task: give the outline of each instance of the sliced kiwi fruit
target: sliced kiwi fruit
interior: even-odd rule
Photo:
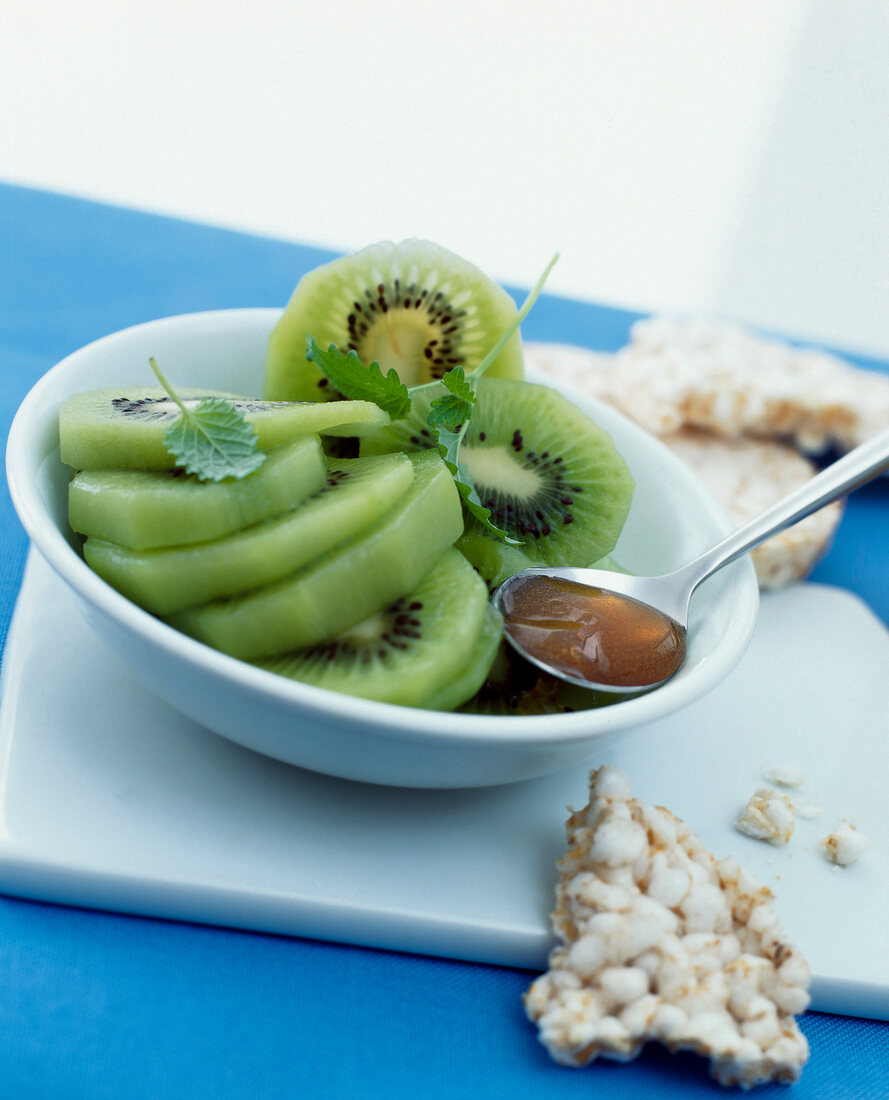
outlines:
[[[471,698],[478,692],[485,681],[498,650],[502,636],[502,616],[492,605],[488,604],[484,620],[469,659],[455,676],[425,700],[422,706],[431,710],[452,711]]]
[[[218,482],[203,482],[178,470],[158,471],[107,469],[83,470],[74,475],[69,485],[69,521],[74,531],[136,549],[176,545],[211,540],[292,509],[325,484],[327,466],[318,436],[308,434],[272,450],[261,467],[241,479],[228,478]]]
[[[609,435],[565,397],[549,387],[518,380],[484,377],[477,382],[477,401],[459,456],[475,485],[482,503],[491,510],[491,521],[521,543],[520,550],[530,564],[585,565],[612,551],[628,514],[634,486],[632,476]],[[396,450],[412,451],[429,445],[431,434],[423,419],[424,409],[420,405],[410,418],[390,424],[360,441],[362,455]],[[483,535],[483,527],[470,516],[466,529],[467,536]]]
[[[258,662],[261,668],[320,687],[381,702],[423,707],[428,699],[460,675],[471,659],[477,664],[473,671],[481,682],[487,671],[484,651],[478,654],[476,644],[486,620],[487,594],[484,584],[462,556],[448,548],[422,582],[408,594],[349,629],[315,646]]]
[[[171,616],[171,624],[225,653],[247,659],[256,659],[314,645],[337,635],[370,617],[416,587],[461,533],[463,526],[460,498],[451,475],[437,453],[429,451],[410,456],[415,472],[411,487],[383,519],[367,532],[286,578],[240,596],[216,601]]]
[[[354,350],[365,365],[377,361],[385,374],[392,367],[409,387],[437,379],[457,364],[471,371],[499,339],[517,313],[515,303],[505,291],[469,262],[429,241],[411,239],[399,243],[381,242],[313,270],[302,278],[269,339],[264,390],[264,397],[280,400],[313,400],[337,398],[338,394],[314,364],[306,360],[306,339],[312,335],[324,349],[332,342],[343,352]],[[490,375],[517,378],[524,376],[520,337],[515,333],[489,368]]]
[[[364,459],[327,461],[327,482],[300,506],[279,516],[251,526],[223,538],[187,545],[136,551],[107,540],[88,537],[84,545],[84,556],[88,564],[116,589],[147,610],[163,616],[215,599],[253,589],[284,577],[377,523],[409,488],[413,479],[413,466],[406,455],[394,454]]]
[[[181,413],[175,402],[159,387],[103,389],[75,395],[64,402],[59,411],[60,455],[62,462],[77,469],[110,469],[165,470],[174,468],[176,461],[164,446],[164,434]],[[183,389],[179,395],[187,407],[196,405],[203,399],[216,396],[230,399],[256,429],[259,447],[265,451],[297,437],[347,425],[350,432],[375,429],[388,422],[389,417],[373,403],[364,401],[343,401],[332,407],[329,403],[252,400],[219,392]]]

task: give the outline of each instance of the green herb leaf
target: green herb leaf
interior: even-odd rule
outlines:
[[[411,403],[408,390],[393,367],[384,376],[378,362],[374,361],[368,367],[363,364],[354,350],[344,354],[332,343],[326,352],[321,348],[313,337],[307,337],[306,358],[320,369],[342,395],[349,399],[370,401],[376,404],[394,420],[403,419],[410,413]]]
[[[440,383],[450,392],[433,400],[427,418],[427,423],[435,429],[444,428],[453,433],[459,432],[461,427],[469,422],[473,407],[477,399],[472,384],[466,381],[463,367],[457,366],[443,376]]]
[[[177,466],[201,480],[219,482],[228,476],[239,480],[260,467],[266,458],[266,454],[258,448],[256,431],[232,402],[221,398],[205,398],[193,407],[186,406],[178,396],[160,370],[154,358],[149,358],[150,365],[164,389],[181,410],[181,415],[173,422],[164,435],[164,445],[176,461]]]

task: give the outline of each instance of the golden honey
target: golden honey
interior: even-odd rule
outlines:
[[[565,675],[595,684],[623,688],[650,687],[672,676],[684,661],[686,650],[686,630],[679,623],[656,609],[621,594],[559,578],[538,576],[506,589],[502,603],[505,631],[524,651]]]

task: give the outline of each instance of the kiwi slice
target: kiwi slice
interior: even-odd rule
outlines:
[[[436,691],[422,704],[426,709],[446,711],[454,710],[477,693],[485,681],[497,653],[502,637],[502,616],[492,605],[488,604],[485,616],[470,657],[455,677]]]
[[[64,402],[59,411],[60,455],[62,462],[77,469],[110,469],[167,470],[176,466],[175,460],[164,445],[164,434],[181,413],[175,402],[159,387],[103,389],[75,395]],[[192,406],[209,397],[229,398],[256,429],[259,447],[265,451],[297,437],[347,425],[350,432],[378,428],[388,422],[388,416],[370,401],[343,401],[334,406],[316,401],[303,403],[253,400],[210,391],[183,389],[179,394],[186,406]]]
[[[283,580],[230,599],[215,601],[171,616],[171,624],[225,653],[252,660],[314,645],[339,634],[370,617],[416,587],[460,534],[463,526],[460,498],[448,469],[437,453],[429,451],[410,456],[415,471],[412,485],[392,510],[376,525],[362,535]]]
[[[472,671],[481,682],[487,670],[484,651],[476,653],[476,644],[486,620],[487,593],[483,582],[460,554],[448,548],[421,583],[408,594],[344,632],[307,649],[258,662],[261,668],[317,686],[377,701],[423,707],[429,698],[462,674],[469,659],[475,662]],[[473,694],[471,687],[463,697]]]
[[[518,380],[483,377],[476,383],[477,401],[459,456],[477,488],[481,501],[491,510],[493,522],[522,544],[519,549],[528,562],[511,570],[539,564],[587,565],[612,551],[628,514],[634,486],[632,476],[608,434],[565,397],[549,387]],[[424,406],[420,402],[411,417],[391,424],[361,440],[361,454],[383,453],[395,450],[411,451],[430,445],[431,433],[424,421]],[[469,516],[466,531],[468,536],[483,535],[483,526]]]
[[[110,469],[83,470],[74,475],[69,485],[69,522],[74,531],[137,549],[193,543],[220,537],[294,508],[324,484],[328,470],[318,436],[308,435],[270,451],[264,465],[241,479],[228,478],[218,482],[203,482],[180,471],[153,471]]]
[[[365,365],[377,360],[385,374],[392,367],[409,387],[437,379],[457,364],[471,371],[502,335],[518,311],[510,296],[475,266],[432,242],[413,239],[398,243],[382,242],[313,270],[301,279],[283,314],[270,336],[263,396],[280,400],[317,400],[339,396],[315,365],[305,359],[307,336],[313,336],[323,348],[334,344],[342,351],[354,350]],[[516,332],[487,371],[494,376],[521,378],[524,371],[520,340]]]
[[[284,577],[378,522],[407,490],[413,481],[413,466],[406,455],[394,454],[364,459],[328,461],[326,484],[298,507],[275,518],[250,526],[227,537],[189,545],[136,551],[107,540],[87,538],[83,553],[88,564],[116,589],[141,606],[162,616],[225,596],[243,592]]]

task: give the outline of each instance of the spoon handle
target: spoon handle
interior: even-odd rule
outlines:
[[[715,546],[676,572],[673,576],[686,575],[689,582],[689,593],[699,583],[718,569],[736,559],[768,538],[792,525],[846,493],[866,483],[882,472],[889,470],[889,427],[875,437],[860,445],[756,517],[733,532]]]

